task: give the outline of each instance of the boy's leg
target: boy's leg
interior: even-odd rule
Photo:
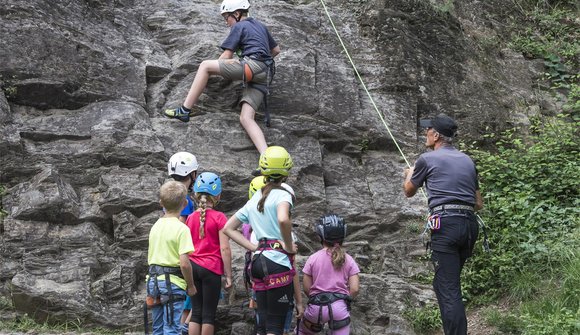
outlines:
[[[171,118],[176,118],[184,122],[188,122],[189,120],[191,108],[196,104],[199,97],[205,88],[210,75],[221,73],[218,60],[205,60],[200,65],[197,72],[184,103],[183,106],[173,109],[168,109],[164,111],[164,115]]]
[[[162,305],[156,305],[158,306],[154,306],[151,310],[152,314],[152,327],[153,335],[163,335],[164,321],[163,322],[164,312],[163,313],[164,306]]]
[[[152,329],[153,335],[163,335],[163,327],[164,323],[163,318],[164,315],[163,310],[164,306],[160,304],[151,308],[152,322]],[[160,292],[156,289],[154,280],[150,279],[147,284],[148,286],[148,293],[152,294],[155,298],[159,297]]]
[[[199,97],[205,88],[207,84],[210,75],[216,74],[220,74],[220,68],[218,60],[204,60],[200,65],[196,74],[193,82],[183,105],[187,108],[191,109],[197,102]]]
[[[171,284],[172,292],[176,299],[172,304],[167,303],[160,306],[161,313],[163,320],[162,325],[162,332],[159,334],[172,335],[181,335],[181,326],[180,321],[185,299],[179,299],[179,295],[180,296],[186,297],[186,292],[182,289],[174,284]],[[158,283],[160,293],[164,295],[168,294],[165,280],[159,280]]]
[[[267,148],[267,144],[263,133],[261,129],[254,119],[255,115],[255,110],[249,103],[243,102],[242,105],[240,117],[240,121],[243,127],[261,155]]]
[[[172,305],[173,305],[173,311],[172,313],[170,304],[164,305],[164,334],[169,335],[181,335],[181,326],[180,321],[181,315],[183,310],[184,300],[174,301]],[[185,294],[184,290],[179,289],[179,287],[173,285],[172,289],[173,289],[174,294]]]

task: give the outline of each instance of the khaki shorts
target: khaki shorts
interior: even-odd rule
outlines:
[[[243,68],[239,60],[235,59],[219,59],[220,74],[224,79],[235,80],[243,80]],[[248,85],[245,85],[240,102],[240,106],[243,102],[250,104],[255,111],[257,111],[263,100],[264,94],[259,90]],[[265,85],[267,80],[267,70],[258,74],[257,73],[267,66],[263,63],[247,58],[245,60],[255,74],[254,78],[252,82]]]

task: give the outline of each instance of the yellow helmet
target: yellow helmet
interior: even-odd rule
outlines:
[[[264,187],[266,183],[265,177],[263,176],[258,176],[253,179],[250,184],[249,189],[249,199],[253,198],[252,197],[256,192]]]
[[[283,147],[279,146],[269,146],[261,155],[259,161],[259,170],[263,176],[276,177],[288,176],[290,170],[293,166],[293,162],[291,157],[289,153]]]

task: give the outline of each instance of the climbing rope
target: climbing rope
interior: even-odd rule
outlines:
[[[411,166],[407,158],[396,140],[382,114],[375,103],[360,74],[357,69],[355,64],[334,23],[326,6],[324,0],[320,0],[326,14],[337,37],[355,73],[367,95],[371,103],[394,143],[399,152],[403,158],[409,169]],[[427,196],[422,187],[420,190],[425,199],[427,200]]]
[[[351,65],[357,76],[370,101],[391,138],[395,144],[399,152],[405,161],[408,167],[412,167],[410,164],[391,131],[382,114],[379,110],[365,84],[355,65],[353,60],[350,55],[332,19],[324,1],[325,0],[320,0],[322,5],[334,31],[345,53],[349,60]]]
[[[395,145],[408,167],[412,167],[391,131],[382,114],[375,103],[360,74],[357,69],[355,64],[335,25],[325,4],[324,0],[320,0],[321,3],[333,29],[349,61],[355,73],[367,95],[371,103]],[[485,237],[483,246],[485,251],[489,253],[489,246],[487,240],[487,235],[485,232],[485,225],[480,216],[476,214],[477,219],[480,226],[484,230]],[[427,223],[421,236],[423,238],[426,236],[427,232],[430,228]],[[423,188],[419,189],[425,200],[428,200],[427,196]]]

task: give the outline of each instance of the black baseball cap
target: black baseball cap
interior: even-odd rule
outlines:
[[[458,127],[455,121],[450,117],[444,114],[440,114],[435,117],[430,119],[423,119],[419,121],[420,126],[426,128],[434,128],[438,132],[443,135],[449,137],[455,137]]]

